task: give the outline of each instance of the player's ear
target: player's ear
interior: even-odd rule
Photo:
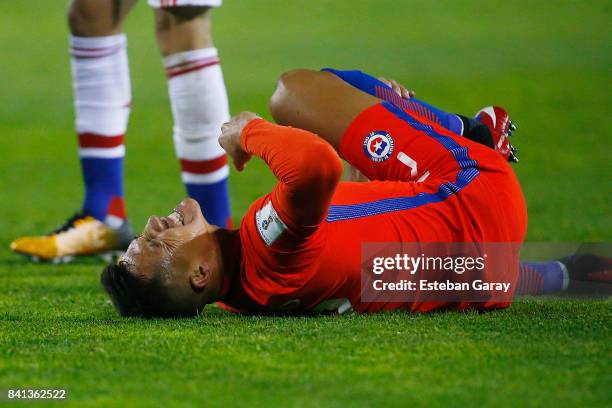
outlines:
[[[202,291],[208,284],[212,278],[212,272],[209,263],[199,263],[196,270],[194,270],[190,276],[190,283],[193,289],[197,292]]]

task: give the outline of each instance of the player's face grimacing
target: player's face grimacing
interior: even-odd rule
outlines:
[[[142,234],[131,243],[121,261],[132,265],[134,274],[145,280],[155,280],[159,288],[163,293],[164,312],[170,314],[190,314],[203,308],[211,296],[218,291],[216,276],[220,267],[218,245],[212,234],[218,227],[209,224],[202,214],[198,203],[192,199],[184,199],[167,217],[150,216]]]

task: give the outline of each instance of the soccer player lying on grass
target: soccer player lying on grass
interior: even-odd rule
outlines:
[[[427,118],[427,113],[418,115],[396,102],[385,101],[357,88],[339,72],[321,72],[296,70],[282,76],[269,106],[276,121],[302,129],[272,124],[249,112],[243,112],[223,126],[220,142],[239,170],[243,170],[252,155],[263,158],[279,180],[272,192],[256,200],[248,210],[238,230],[228,230],[209,224],[194,200],[184,199],[167,218],[150,217],[142,235],[133,241],[125,255],[103,271],[101,281],[122,316],[183,316],[196,314],[207,304],[217,301],[229,310],[244,313],[308,313],[334,309],[339,312],[351,309],[360,312],[400,309],[415,312],[423,312],[445,308],[486,310],[509,307],[510,301],[466,302],[362,302],[360,283],[361,242],[523,242],[526,230],[526,208],[518,181],[500,152],[455,133]],[[373,182],[366,183],[340,182],[342,167],[341,156]],[[513,282],[518,278],[518,259],[514,262]]]

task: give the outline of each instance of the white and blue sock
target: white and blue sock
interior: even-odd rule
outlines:
[[[225,153],[218,143],[221,125],[230,119],[226,90],[216,48],[213,47],[183,52],[167,56],[164,60],[174,121],[173,136],[176,153],[181,165],[181,176],[189,196],[198,201],[207,220],[212,224],[224,227],[231,227],[231,214],[228,189],[229,168]]]
[[[85,195],[82,209],[92,216],[113,226],[119,226],[126,217],[123,186],[123,161],[125,153],[124,140],[130,109],[131,91],[126,47],[128,42],[123,34],[103,37],[70,37],[72,64],[72,74],[75,102],[76,126],[79,142],[79,152],[85,189]]]

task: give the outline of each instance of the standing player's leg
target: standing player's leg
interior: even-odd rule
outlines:
[[[155,7],[156,27],[157,38],[165,66],[170,99],[174,121],[173,136],[176,153],[180,162],[182,178],[189,196],[197,200],[210,222],[223,227],[231,227],[231,215],[228,190],[228,182],[229,168],[225,154],[218,142],[221,125],[230,119],[227,95],[217,52],[212,41],[210,7],[219,5],[221,1],[191,0],[174,2],[172,7],[164,7],[163,2],[150,0],[149,4]]]
[[[69,6],[68,21],[70,32],[70,48],[79,152],[85,189],[82,210],[55,231],[45,236],[20,238],[10,245],[14,251],[37,258],[65,261],[76,255],[101,254],[116,249],[121,249],[129,243],[132,233],[126,218],[123,188],[123,161],[125,150],[123,142],[130,110],[131,94],[125,36],[122,32],[123,21],[136,0],[72,0]]]
[[[75,0],[70,4],[69,15],[73,84],[75,96],[76,128],[79,138],[79,152],[85,184],[85,198],[82,210],[103,222],[109,215],[123,219],[127,218],[123,201],[123,159],[125,151],[123,141],[127,126],[130,111],[131,93],[127,52],[127,42],[122,28],[124,19],[136,0],[126,0],[111,2],[103,0]]]

